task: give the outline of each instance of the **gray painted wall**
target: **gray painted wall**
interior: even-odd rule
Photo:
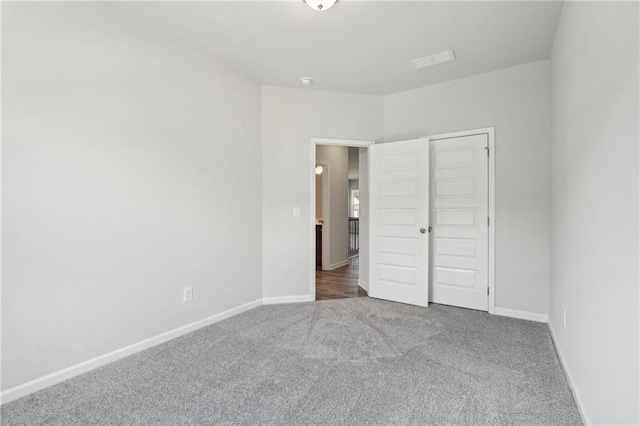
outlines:
[[[549,128],[549,62],[543,61],[385,97],[260,87],[96,3],[2,4],[3,49],[2,374],[3,390],[262,297],[309,295],[312,223],[309,162],[312,136],[390,141],[485,126],[496,126],[497,184],[497,306],[542,314],[548,313],[563,357],[589,423],[638,423],[638,173],[638,4],[566,3],[551,57],[551,113],[554,127]],[[367,227],[366,182],[361,180],[361,227]],[[194,287],[194,302],[182,304],[182,287]],[[366,151],[360,150],[360,173],[367,175]],[[301,218],[291,217],[294,205],[302,208]],[[567,328],[562,325],[562,312],[567,311]],[[368,264],[363,251],[360,266]]]
[[[551,259],[550,322],[556,337],[556,341],[588,424],[639,424],[639,310],[638,295],[639,239],[639,117],[639,8],[637,2],[568,2],[564,5],[551,56],[552,153],[551,188]],[[566,311],[566,329],[563,325],[563,311]]]
[[[263,214],[264,297],[310,296],[311,261],[315,253],[312,249],[310,229],[313,213],[308,210],[311,197],[310,179],[311,137],[319,137],[374,140],[382,136],[382,97],[270,87],[263,87]],[[291,217],[294,205],[302,207],[301,218]]]
[[[384,140],[390,141],[477,128],[495,126],[496,168],[496,307],[547,315],[548,309],[548,285],[549,275],[548,258],[549,236],[549,98],[548,61],[541,61],[384,97]]]
[[[323,193],[323,184],[322,186],[323,176],[321,175],[316,175],[316,196],[315,200],[316,218],[323,218],[323,207],[322,203]]]
[[[349,180],[357,180],[359,176],[359,153],[360,149],[356,147],[349,147]]]
[[[359,241],[360,245],[359,258],[359,284],[366,290],[368,290],[369,276],[369,249],[369,231],[369,177],[368,148],[359,148],[359,182],[358,182],[360,194],[360,211],[359,224],[360,228]]]
[[[3,3],[2,8],[2,365],[3,390],[263,297],[261,256],[261,86],[220,67],[196,53],[166,39],[98,3]],[[182,288],[193,286],[194,301],[182,303]]]
[[[325,260],[323,255],[323,268],[332,269],[332,265],[340,264],[348,260],[348,148],[343,146],[327,146],[317,145],[316,150],[316,161],[328,166],[327,171],[329,179],[329,188],[323,187],[323,198],[328,199],[329,215],[323,217],[324,222],[323,233],[323,253],[327,252],[324,248],[325,241],[329,240],[329,258]],[[327,228],[329,234],[327,239]],[[325,211],[328,206],[324,206]]]

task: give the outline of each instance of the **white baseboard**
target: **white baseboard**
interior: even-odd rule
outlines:
[[[575,386],[574,382],[573,377],[565,361],[563,353],[558,343],[556,334],[554,330],[552,322],[548,320],[548,324],[553,343],[571,390],[583,423],[584,425],[588,425],[592,424],[587,417],[584,408],[585,406],[579,392]]]
[[[271,297],[263,298],[263,305],[279,304],[294,303],[315,301],[315,297],[308,295],[299,295],[295,296]]]
[[[502,316],[533,321],[547,323],[548,321],[548,315],[530,312],[497,307],[496,306],[494,314]]]
[[[334,270],[338,268],[342,267],[349,264],[350,263],[350,259],[349,259],[329,265],[328,269],[326,270]]]
[[[358,286],[364,290],[368,292],[368,284],[363,282],[364,281],[358,280]]]
[[[0,402],[4,404],[71,378],[152,347],[211,324],[215,323],[262,305],[262,299],[253,301],[189,324],[141,341],[125,347],[44,376],[6,390],[0,394]]]

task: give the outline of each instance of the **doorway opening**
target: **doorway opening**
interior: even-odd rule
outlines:
[[[367,194],[368,188],[368,148],[374,142],[353,140],[312,138],[311,143],[312,158],[310,167],[312,179],[311,192],[311,211],[315,213],[313,219],[312,255],[313,263],[311,270],[310,285],[311,294],[318,300],[334,299],[367,296],[368,256]]]

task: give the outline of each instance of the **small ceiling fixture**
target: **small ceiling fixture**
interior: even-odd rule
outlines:
[[[421,69],[433,66],[439,64],[455,60],[455,55],[453,50],[449,50],[433,55],[425,57],[414,59],[410,61],[416,69]]]
[[[300,79],[301,83],[305,86],[309,86],[312,85],[313,81],[311,77],[303,77]]]
[[[322,165],[317,164],[315,168],[315,171],[316,175],[321,175],[323,173],[323,169]]]
[[[303,0],[309,7],[317,11],[323,11],[327,10],[333,6],[338,0]]]

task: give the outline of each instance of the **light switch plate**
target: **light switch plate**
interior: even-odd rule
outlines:
[[[192,287],[188,287],[183,289],[183,301],[184,303],[191,302],[193,299],[193,291]]]

